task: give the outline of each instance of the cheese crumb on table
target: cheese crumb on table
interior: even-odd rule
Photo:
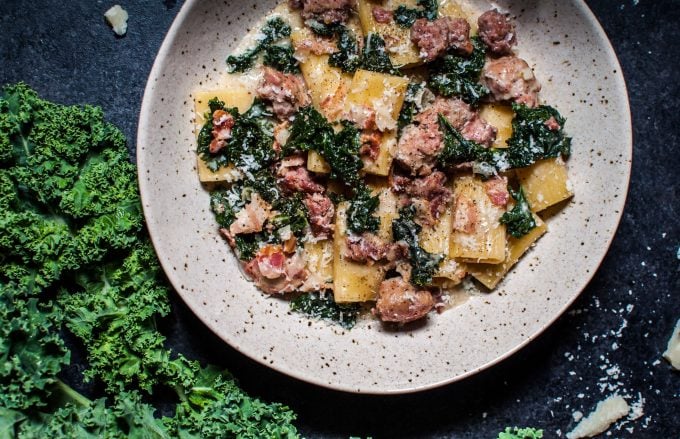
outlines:
[[[127,28],[128,12],[119,5],[115,5],[106,11],[104,15],[108,22],[111,26],[113,30],[117,35],[122,36],[126,34]]]
[[[588,437],[592,437],[604,432],[615,422],[628,414],[630,408],[624,398],[617,394],[615,394],[598,403],[594,411],[581,421],[572,431],[566,434],[568,439],[576,439]]]
[[[663,357],[671,364],[674,369],[680,370],[680,318],[676,324],[675,328],[671,337],[668,342],[667,348],[665,352],[663,353]]]

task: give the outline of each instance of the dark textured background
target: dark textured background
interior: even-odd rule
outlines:
[[[613,437],[680,438],[680,375],[659,358],[680,314],[680,268],[679,185],[675,179],[679,169],[680,112],[677,108],[680,97],[680,0],[593,0],[588,2],[610,37],[623,66],[631,100],[635,138],[633,172],[628,201],[617,236],[598,273],[568,313],[529,346],[501,364],[460,383],[424,393],[394,397],[373,397],[338,393],[299,382],[252,362],[221,342],[200,323],[175,295],[173,316],[164,323],[170,346],[195,358],[220,364],[231,370],[246,390],[267,400],[283,401],[299,413],[298,425],[306,437],[345,437],[353,435],[380,437],[440,437],[493,438],[504,426],[517,424],[545,428],[547,438],[562,435],[573,427],[572,411],[590,412],[597,401],[615,391],[631,397],[631,402],[644,398],[644,416],[613,430]],[[181,3],[170,0],[120,0],[130,15],[128,35],[117,39],[105,23],[102,13],[116,1],[72,0],[0,0],[0,84],[24,80],[45,98],[65,103],[92,103],[103,107],[109,119],[124,129],[133,152],[137,121],[146,79],[158,49]],[[76,355],[72,372],[82,367],[82,359]]]

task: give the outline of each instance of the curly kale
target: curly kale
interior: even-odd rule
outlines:
[[[331,292],[327,291],[325,292],[314,292],[301,295],[291,301],[290,306],[291,310],[297,312],[301,313],[313,318],[328,320],[337,324],[346,329],[350,329],[355,326],[360,306],[357,304],[340,304],[336,303]]]
[[[485,46],[478,37],[471,38],[474,49],[471,55],[467,56],[448,54],[432,63],[430,67],[430,77],[428,83],[429,87],[436,93],[445,97],[458,96],[468,103],[474,105],[489,93],[488,89],[479,83],[479,78],[485,62]]]
[[[299,61],[294,56],[294,50],[292,46],[288,44],[285,45],[271,45],[265,48],[264,51],[263,64],[285,73],[300,73]]]
[[[401,73],[398,69],[394,67],[385,49],[385,42],[379,34],[375,33],[369,33],[365,39],[363,52],[362,53],[361,68],[365,70],[395,75],[401,75]]]
[[[443,258],[443,255],[432,254],[423,249],[420,245],[419,240],[419,234],[422,229],[420,225],[416,223],[414,218],[416,213],[415,206],[411,205],[401,209],[399,212],[399,217],[393,220],[392,225],[393,238],[395,242],[402,241],[408,245],[409,249],[409,260],[412,268],[411,279],[411,283],[416,286],[421,287],[425,286],[431,283],[433,275],[435,274]]]
[[[413,118],[418,112],[418,97],[422,92],[424,88],[424,83],[416,83],[410,82],[407,87],[403,104],[398,117],[398,130],[400,134],[403,128],[411,123]]]
[[[526,167],[541,159],[561,156],[570,156],[572,138],[565,136],[563,129],[565,120],[557,110],[552,107],[544,105],[532,108],[526,106],[522,104],[513,104],[512,109],[516,113],[512,123],[513,135],[507,140],[508,148],[508,159],[511,167]],[[552,119],[559,125],[559,129],[551,129],[547,123]]]
[[[244,438],[297,437],[291,410],[277,404],[265,404],[244,394],[225,373],[219,377],[199,369],[198,364],[164,348],[165,337],[158,331],[158,321],[170,311],[167,285],[143,226],[135,167],[129,163],[125,140],[119,130],[104,121],[101,110],[93,107],[63,106],[42,100],[24,84],[4,87],[0,96],[0,320],[0,356],[4,359],[0,371],[0,436],[34,438],[106,437],[205,437],[205,431],[225,431]],[[71,357],[60,337],[60,330],[67,328],[83,346],[89,366],[84,375],[103,383],[110,398],[89,401],[56,379]],[[158,387],[175,390],[180,401],[173,418],[154,418],[154,407],[141,402],[143,395]],[[199,394],[208,388],[218,389],[211,403],[189,404],[187,398],[200,399]]]
[[[509,211],[503,214],[500,219],[501,223],[506,225],[508,233],[515,238],[520,238],[528,233],[534,228],[536,227],[536,223],[527,200],[521,187],[516,193],[514,190],[510,189],[510,193],[515,201],[514,207]]]
[[[303,236],[308,225],[308,212],[302,200],[302,195],[299,193],[289,197],[283,198],[273,206],[277,214],[272,219],[272,225],[280,232],[284,227],[289,227],[291,232],[298,238]]]
[[[361,66],[362,58],[356,36],[352,30],[340,25],[337,31],[337,43],[338,51],[333,53],[329,57],[328,64],[331,66],[340,68],[345,72],[353,73]]]
[[[543,439],[543,430],[539,429],[531,428],[506,427],[506,429],[502,432],[500,432],[497,439]]]
[[[407,28],[412,27],[415,21],[420,18],[424,18],[430,21],[436,20],[438,13],[438,4],[437,0],[418,0],[417,4],[421,8],[408,8],[407,6],[401,5],[394,10],[394,21],[401,26]]]
[[[232,55],[227,58],[227,65],[229,73],[240,72],[244,72],[252,68],[259,55],[263,52],[265,53],[265,63],[284,72],[297,72],[299,68],[296,60],[288,55],[292,53],[290,46],[275,46],[274,43],[291,35],[291,26],[278,16],[267,21],[261,31],[262,35],[258,38],[256,46],[246,51],[240,55]],[[287,53],[281,53],[284,49]]]
[[[372,196],[370,191],[367,187],[363,187],[355,191],[356,195],[351,200],[350,205],[347,211],[347,228],[354,233],[373,232],[377,231],[380,225],[380,218],[374,215],[379,205],[379,196]]]

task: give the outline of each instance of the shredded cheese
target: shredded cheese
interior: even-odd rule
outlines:
[[[126,34],[127,28],[128,12],[119,5],[115,5],[106,11],[104,15],[107,21],[111,26],[113,30],[118,36],[122,36]]]
[[[614,394],[604,400],[599,402],[594,411],[584,418],[581,421],[572,431],[566,434],[568,439],[577,439],[581,438],[592,437],[604,432],[615,422],[628,414],[630,407],[624,398],[618,394]]]

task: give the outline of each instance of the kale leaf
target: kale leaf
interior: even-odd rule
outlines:
[[[514,190],[510,189],[510,193],[515,201],[515,204],[511,210],[503,214],[500,219],[501,223],[506,225],[508,233],[515,238],[520,238],[528,233],[534,228],[536,227],[536,223],[527,200],[521,187],[516,193]]]
[[[458,96],[468,103],[474,105],[490,91],[478,82],[485,62],[485,46],[478,37],[471,38],[474,49],[471,55],[467,56],[448,54],[432,63],[430,67],[430,77],[428,83],[429,87],[436,93],[445,97]]]
[[[424,83],[409,83],[405,95],[404,103],[403,104],[398,117],[398,130],[400,134],[403,128],[411,123],[413,118],[418,112],[418,97],[422,92],[424,88]]]
[[[419,243],[419,234],[422,229],[420,225],[416,223],[414,218],[416,213],[415,206],[411,205],[401,209],[399,212],[399,217],[393,220],[392,225],[393,238],[395,242],[402,241],[408,245],[409,249],[409,260],[412,268],[411,279],[411,283],[418,287],[422,287],[431,283],[433,276],[437,270],[444,256],[430,253],[423,249]]]
[[[259,54],[265,52],[265,63],[284,72],[297,72],[299,68],[297,62],[292,56],[292,48],[281,46],[275,46],[274,43],[283,38],[288,38],[291,34],[291,27],[281,17],[276,17],[269,20],[262,29],[262,33],[255,47],[247,50],[242,55],[232,55],[227,58],[227,65],[229,73],[240,72],[244,72],[252,68]]]
[[[362,57],[359,51],[359,46],[356,37],[352,31],[341,25],[337,31],[338,42],[337,43],[338,51],[330,55],[328,62],[330,66],[341,68],[345,72],[354,73],[360,66],[362,62]]]
[[[564,155],[569,157],[571,148],[571,138],[565,136],[563,129],[565,120],[555,108],[544,105],[533,108],[528,107],[522,104],[513,104],[513,109],[515,116],[512,122],[513,134],[507,141],[508,147],[508,161],[513,168],[529,166],[538,160]],[[557,130],[551,130],[546,123],[552,119],[560,126]]]
[[[349,230],[355,233],[362,233],[367,231],[372,232],[377,231],[380,225],[380,218],[374,215],[379,205],[379,196],[372,196],[370,190],[364,186],[355,191],[355,195],[351,201],[347,213],[347,226]]]
[[[210,205],[217,222],[220,227],[228,228],[234,221],[237,213],[246,205],[242,195],[243,186],[239,184],[234,184],[227,189],[223,188],[212,191],[210,195]]]
[[[394,67],[385,49],[385,42],[379,34],[375,33],[369,33],[365,39],[361,63],[361,68],[375,72],[396,75],[401,75],[401,73],[398,69]]]
[[[500,432],[497,439],[543,439],[543,430],[539,429],[531,428],[506,427],[506,429],[502,432]]]
[[[314,318],[329,320],[347,329],[351,329],[355,325],[359,311],[359,304],[352,304],[342,305],[336,303],[331,292],[328,291],[324,292],[314,292],[300,295],[289,303],[292,311],[298,312]]]
[[[308,215],[306,207],[302,201],[301,194],[298,193],[293,196],[281,199],[278,203],[274,203],[274,207],[277,213],[272,220],[272,225],[279,230],[287,226],[290,227],[290,231],[297,237],[300,238],[305,234],[305,230],[308,225]]]
[[[409,8],[403,5],[401,5],[394,10],[394,19],[396,23],[403,27],[408,28],[412,27],[415,21],[420,18],[424,18],[430,21],[436,20],[438,13],[438,4],[437,0],[418,0],[417,4],[421,8]]]
[[[264,51],[263,64],[285,73],[300,73],[299,63],[294,56],[294,48],[290,45],[272,45],[267,47]]]

